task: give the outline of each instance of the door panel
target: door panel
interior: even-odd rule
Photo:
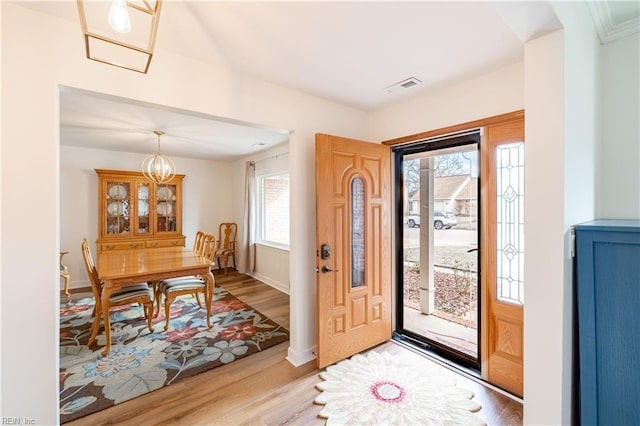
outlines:
[[[318,367],[324,367],[390,339],[391,335],[390,176],[390,148],[384,145],[319,134],[316,137],[316,179],[317,263],[318,271],[317,288],[318,310]]]
[[[524,201],[523,170],[524,117],[503,123],[487,126],[485,139],[481,145],[483,184],[482,183],[483,213],[482,241],[485,247],[481,254],[483,287],[486,303],[485,325],[488,332],[484,337],[483,352],[483,377],[490,382],[518,396],[523,394],[523,314],[524,306],[522,261],[523,257],[522,206]]]

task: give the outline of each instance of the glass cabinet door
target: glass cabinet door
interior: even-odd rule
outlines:
[[[105,217],[106,221],[104,230],[107,235],[114,235],[129,234],[131,223],[130,213],[131,191],[131,185],[127,182],[107,182],[106,203],[105,202],[106,213]]]
[[[177,188],[175,184],[162,184],[157,186],[156,193],[156,198],[157,202],[156,207],[156,232],[177,232]]]
[[[140,235],[148,234],[150,231],[150,207],[151,203],[150,196],[150,185],[146,182],[137,182],[137,234]]]

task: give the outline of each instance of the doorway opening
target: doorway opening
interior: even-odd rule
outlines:
[[[462,366],[480,371],[480,221],[479,130],[466,133],[416,142],[394,148],[395,174],[397,295],[396,324],[395,336],[428,349]]]

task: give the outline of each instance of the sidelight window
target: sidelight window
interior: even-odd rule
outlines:
[[[523,304],[524,282],[523,276],[524,252],[524,142],[502,145],[496,146],[497,218],[497,294],[499,299],[503,301]]]

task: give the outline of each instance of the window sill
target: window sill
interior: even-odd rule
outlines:
[[[290,250],[289,246],[287,245],[266,241],[258,241],[254,244],[261,246],[267,247],[283,251],[289,252]]]

